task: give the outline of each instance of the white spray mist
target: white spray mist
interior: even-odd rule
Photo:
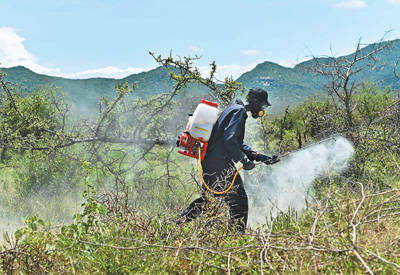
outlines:
[[[258,168],[245,179],[245,185],[249,200],[249,226],[255,226],[265,224],[267,218],[275,216],[279,211],[287,211],[289,207],[299,212],[306,206],[306,200],[312,183],[319,177],[325,176],[331,173],[339,173],[345,169],[354,153],[354,149],[351,143],[343,137],[339,136],[322,142],[293,153],[284,158],[278,163],[268,168],[260,164]]]

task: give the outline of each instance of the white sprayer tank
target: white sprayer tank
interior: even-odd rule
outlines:
[[[194,138],[198,139],[204,142],[208,142],[209,138],[210,138],[213,127],[218,117],[218,104],[210,101],[202,100],[195,110],[191,118],[191,124],[188,130],[189,134]]]

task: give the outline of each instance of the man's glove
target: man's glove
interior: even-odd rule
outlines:
[[[246,170],[250,170],[254,168],[255,166],[254,162],[248,159],[246,155],[243,152],[241,161],[243,165],[243,169]]]
[[[258,154],[255,159],[257,161],[263,162],[264,163],[268,165],[271,165],[276,163],[280,161],[281,160],[277,158],[279,157],[275,155],[271,157],[270,157],[262,154]]]

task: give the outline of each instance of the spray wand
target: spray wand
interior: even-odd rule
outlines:
[[[338,134],[336,134],[332,136],[321,140],[317,142],[308,144],[308,145],[303,147],[296,150],[295,150],[285,153],[281,155],[279,155],[279,158],[284,158],[288,156],[297,152],[302,151],[312,146],[325,142],[329,140],[336,140],[340,135]]]

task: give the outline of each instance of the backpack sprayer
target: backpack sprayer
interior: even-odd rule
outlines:
[[[201,103],[197,107],[192,115],[189,115],[188,123],[184,132],[178,137],[177,144],[178,147],[183,147],[183,149],[178,151],[180,154],[194,158],[203,160],[207,149],[209,139],[211,135],[213,127],[218,117],[218,104],[210,101],[205,100],[201,100]]]
[[[225,194],[231,189],[239,172],[242,168],[238,169],[229,187],[225,190],[220,192],[212,189],[208,186],[204,180],[201,163],[204,159],[213,127],[218,117],[218,104],[207,100],[201,100],[201,103],[197,107],[193,115],[189,115],[188,123],[184,132],[178,137],[177,146],[183,148],[177,151],[183,155],[198,159],[200,174],[203,183],[207,190],[215,194]]]

